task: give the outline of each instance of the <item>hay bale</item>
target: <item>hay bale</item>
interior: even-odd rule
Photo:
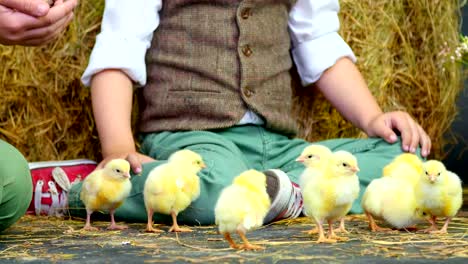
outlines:
[[[449,141],[443,136],[448,132],[457,112],[455,101],[462,88],[460,68],[456,64],[447,65],[445,72],[438,65],[438,55],[445,42],[453,46],[458,42],[459,10],[457,1],[396,0],[392,1],[378,0],[341,0],[342,34],[358,56],[358,65],[381,106],[386,110],[406,110],[425,127],[433,140],[435,157],[442,157],[442,147]],[[82,86],[79,79],[86,66],[95,36],[98,32],[104,4],[103,0],[82,0],[75,13],[75,18],[72,24],[58,41],[42,47],[32,48],[0,46],[0,138],[18,147],[30,161],[81,158],[100,159],[99,144],[92,116],[89,90]],[[313,92],[313,87],[296,90],[295,102],[300,96],[303,100],[293,110],[302,130],[301,137],[316,140],[340,137],[360,137],[365,136],[343,119],[329,104],[324,102],[322,96]]]

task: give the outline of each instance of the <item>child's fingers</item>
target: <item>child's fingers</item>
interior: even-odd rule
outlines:
[[[431,147],[432,145],[430,137],[427,134],[422,127],[418,124],[417,123],[417,127],[420,135],[421,153],[421,154],[423,157],[427,157],[430,153]]]
[[[411,146],[412,142],[413,133],[412,133],[410,125],[407,118],[403,115],[405,114],[401,112],[395,112],[397,113],[393,113],[390,117],[392,125],[392,128],[396,128],[400,133],[401,134],[402,146],[403,151],[407,152],[410,151]]]
[[[131,166],[132,170],[135,174],[140,174],[142,170],[141,165],[140,159],[139,158],[137,154],[138,153],[131,153],[127,156],[126,160],[130,163],[130,168]]]
[[[405,116],[405,117],[409,127],[411,135],[411,140],[409,146],[409,152],[414,153],[415,153],[418,146],[420,142],[420,136],[419,131],[415,122],[407,113]]]

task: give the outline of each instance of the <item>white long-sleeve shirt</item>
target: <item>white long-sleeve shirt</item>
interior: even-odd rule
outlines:
[[[90,86],[90,80],[93,75],[105,69],[121,69],[135,82],[141,85],[146,85],[146,74],[145,55],[147,50],[150,46],[154,30],[159,26],[159,11],[162,6],[162,0],[144,0],[134,1],[106,0],[100,35],[96,37],[96,42],[91,54],[88,65],[82,77],[82,81],[86,86]],[[325,70],[334,65],[339,58],[348,57],[352,60],[356,59],[351,49],[338,34],[339,24],[338,14],[339,10],[339,0],[298,0],[291,10],[289,16],[289,28],[292,41],[292,54],[303,84],[306,85],[317,81]]]
[[[119,69],[126,73],[134,82],[140,85],[145,85],[147,77],[145,59],[146,52],[150,46],[154,30],[159,26],[159,12],[162,7],[162,0],[142,0],[134,1],[106,0],[100,34],[96,38],[96,42],[91,54],[88,65],[82,77],[83,84],[89,87],[91,78],[95,74],[106,69]],[[298,0],[289,13],[288,25],[292,42],[292,51],[293,59],[296,65],[303,85],[307,85],[316,82],[321,76],[324,71],[335,64],[337,60],[343,57],[348,57],[353,61],[357,60],[351,49],[338,33],[340,21],[338,16],[339,8],[339,0]],[[261,123],[261,120],[254,120],[258,117],[253,113],[248,112],[240,123]]]

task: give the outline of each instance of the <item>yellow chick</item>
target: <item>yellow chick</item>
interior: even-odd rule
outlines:
[[[304,164],[305,168],[300,177],[299,182],[301,189],[304,190],[314,177],[319,177],[324,174],[328,164],[329,159],[333,152],[327,147],[322,145],[316,144],[311,145],[307,146],[296,160],[296,161]],[[303,231],[309,234],[316,234],[320,230],[316,227],[309,231]],[[302,191],[304,197],[304,192]]]
[[[197,174],[200,170],[206,167],[200,155],[190,150],[185,149],[174,152],[169,158],[167,163],[159,166],[150,171],[146,180],[144,187],[144,200],[148,218],[146,232],[163,232],[153,227],[152,219],[154,212],[169,215],[171,215],[173,223],[168,232],[191,232],[192,230],[188,228],[180,228],[177,222],[177,215],[184,210],[195,200],[200,196],[200,185],[199,178]]]
[[[261,226],[268,211],[270,206],[270,199],[266,190],[266,176],[262,173],[255,170],[249,170],[242,173],[234,179],[232,184],[223,189],[217,201],[215,208],[215,222],[219,229],[219,231],[229,243],[231,248],[237,249],[254,250],[264,249],[263,247],[251,244],[247,239],[245,235],[248,230]],[[231,232],[237,232],[245,244],[240,245],[235,243],[230,236]]]
[[[463,202],[463,193],[461,180],[455,173],[448,171],[442,162],[435,160],[430,160],[425,162],[423,166],[424,170],[422,178],[417,191],[418,197],[421,201],[423,210],[431,216],[428,220],[432,226],[425,230],[427,232],[443,234],[447,233],[447,228],[449,223],[461,207]],[[436,221],[437,217],[445,217],[446,219],[443,227],[439,230],[437,230]]]
[[[299,186],[304,187],[310,178],[317,174],[322,174],[328,164],[329,159],[332,154],[331,150],[326,146],[315,144],[313,144],[308,146],[303,150],[301,155],[295,160],[304,164],[305,168],[303,172],[300,177]]]
[[[423,170],[423,163],[417,155],[410,153],[402,153],[396,157],[387,165],[383,169],[382,176],[385,177],[389,176],[394,177],[400,177],[405,179],[405,181],[411,183],[413,187],[417,185],[420,179],[420,176]]]
[[[131,190],[130,173],[130,165],[125,159],[115,159],[108,162],[103,169],[96,170],[86,177],[83,183],[80,198],[86,207],[87,215],[86,223],[83,229],[88,230],[97,230],[97,228],[92,226],[90,221],[91,215],[94,211],[109,211],[111,219],[111,225],[106,229],[124,229],[128,227],[116,225],[114,218],[114,212],[124,201],[128,196]]]
[[[359,196],[359,180],[356,174],[359,170],[357,159],[350,153],[346,151],[337,151],[332,154],[329,161],[326,169],[324,173],[316,175],[310,179],[303,189],[304,206],[306,214],[316,222],[318,229],[319,236],[317,243],[327,242],[328,243],[334,243],[338,240],[347,240],[347,238],[335,236],[333,226],[333,222],[338,219],[342,219],[349,211],[354,201]],[[326,219],[329,225],[328,237],[325,239],[323,223]]]
[[[391,229],[378,226],[374,219],[382,219],[393,227],[400,229],[410,227],[422,219],[422,213],[415,197],[414,187],[410,184],[408,184],[409,181],[399,177],[381,177],[373,180],[367,187],[364,193],[361,203],[369,222],[369,227],[372,232],[383,231],[391,231]]]

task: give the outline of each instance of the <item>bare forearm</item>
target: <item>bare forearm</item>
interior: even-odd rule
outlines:
[[[324,73],[316,84],[319,89],[337,110],[348,120],[367,133],[367,127],[371,120],[372,120],[383,113],[372,94],[370,92],[361,74],[352,61],[346,58],[342,58],[332,67],[326,71]]]
[[[135,147],[131,125],[132,97],[132,84],[129,78],[122,72],[118,70],[106,70],[95,75],[92,80],[91,85],[91,91],[93,112],[101,144],[102,148],[102,153],[104,157],[114,153],[132,152],[135,151]]]

